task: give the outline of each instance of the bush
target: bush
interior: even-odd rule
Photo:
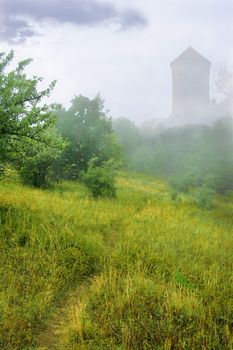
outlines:
[[[34,187],[39,188],[47,188],[49,187],[48,174],[48,167],[47,162],[39,162],[37,164],[32,162],[24,166],[20,169],[20,175],[24,184]]]
[[[228,191],[233,190],[233,168],[231,167],[222,167],[216,171],[211,175],[205,178],[205,184],[210,188],[211,188],[219,193],[223,194],[227,192]]]
[[[95,166],[96,159],[94,159],[89,162],[89,166],[86,173],[83,174],[82,179],[83,183],[89,188],[94,198],[103,197],[112,198],[116,197],[115,174],[115,173],[112,161],[106,162],[99,166]]]
[[[172,192],[178,192],[187,193],[190,189],[191,187],[195,185],[195,178],[193,174],[186,173],[185,175],[173,178],[170,183],[174,191]]]
[[[171,191],[170,196],[173,201],[175,201],[178,197],[178,192],[176,190],[172,190],[174,191]]]
[[[193,196],[193,203],[199,207],[199,208],[204,209],[210,210],[211,209],[214,207],[214,196],[215,192],[214,190],[207,187],[202,187],[198,189]]]

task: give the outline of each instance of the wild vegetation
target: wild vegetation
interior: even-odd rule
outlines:
[[[25,71],[26,66],[32,61],[29,59],[19,62],[14,70],[9,70],[8,66],[12,63],[14,56],[13,51],[7,55],[1,52],[0,57],[0,147],[1,151],[0,156],[0,175],[2,175],[6,166],[12,164],[20,171],[24,180],[34,186],[44,186],[46,182],[45,178],[47,170],[53,159],[58,157],[63,147],[63,143],[61,139],[54,128],[55,121],[51,113],[51,107],[43,103],[43,99],[49,96],[56,83],[52,82],[48,88],[43,90],[39,88],[42,78],[37,77],[27,78]]]
[[[144,349],[214,349],[218,348],[231,349],[233,344],[232,323],[233,306],[232,302],[233,228],[232,218],[233,210],[233,196],[217,197],[215,208],[205,212],[193,204],[192,197],[187,195],[174,201],[170,197],[170,189],[163,183],[151,177],[126,174],[120,174],[118,178],[118,199],[92,199],[84,186],[74,183],[62,183],[51,190],[44,191],[28,188],[16,182],[1,181],[1,280],[0,343],[2,349]],[[62,312],[56,314],[56,310],[71,292],[72,301],[62,305]]]
[[[203,190],[203,194],[209,190],[215,191],[218,193],[224,193],[233,189],[233,118],[230,116],[217,121],[212,126],[200,125],[187,125],[176,127],[165,128],[157,124],[154,126],[152,122],[140,127],[137,126],[125,118],[120,118],[113,121],[113,127],[119,141],[122,145],[128,161],[128,169],[135,171],[150,174],[164,179],[169,182],[177,193],[182,192],[187,192],[195,188]]]
[[[212,126],[187,126],[166,129],[150,127],[150,133],[126,119],[112,120],[104,109],[103,100],[98,96],[92,100],[81,95],[73,99],[68,110],[60,105],[45,105],[43,100],[51,91],[55,83],[41,92],[38,88],[41,78],[28,79],[25,70],[28,60],[19,63],[14,71],[6,70],[13,58],[13,53],[0,55],[0,176],[0,348],[4,350],[89,349],[210,349],[233,349],[233,282],[232,278],[233,258],[233,136],[233,122],[231,117],[222,120]]]

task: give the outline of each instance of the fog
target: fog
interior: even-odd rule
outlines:
[[[233,349],[233,298],[233,71],[233,0],[0,0],[0,280],[0,350],[38,349],[133,349],[191,349]]]
[[[226,1],[190,1],[188,6],[184,1],[146,1],[82,0],[65,2],[60,0],[43,1],[13,1],[0,0],[1,11],[0,38],[4,51],[14,50],[16,60],[32,57],[35,61],[25,69],[28,76],[38,75],[44,77],[45,87],[52,80],[57,79],[57,85],[47,102],[56,102],[61,106],[53,111],[57,120],[56,128],[61,137],[70,139],[69,157],[63,153],[64,166],[57,164],[57,171],[62,175],[67,166],[67,178],[79,178],[81,170],[87,171],[90,161],[97,156],[104,162],[109,160],[114,153],[119,162],[119,144],[122,149],[125,169],[152,174],[167,179],[188,177],[192,185],[205,187],[210,176],[215,176],[213,183],[223,182],[227,189],[233,181],[233,160],[232,131],[233,99],[232,40],[233,28],[230,14],[233,9],[232,2]],[[108,132],[108,143],[105,137]]]
[[[31,57],[35,60],[28,69],[31,75],[36,74],[45,78],[45,83],[57,79],[57,85],[51,97],[51,102],[58,101],[68,107],[73,96],[81,94],[93,98],[99,91],[105,100],[105,104],[114,117],[125,116],[138,123],[149,119],[168,118],[172,111],[172,79],[170,63],[188,47],[192,47],[211,62],[210,87],[210,99],[218,98],[213,83],[216,68],[220,62],[231,65],[233,55],[232,46],[233,25],[232,20],[233,4],[231,0],[213,0],[209,1],[191,0],[189,2],[177,0],[154,1],[150,0],[103,0],[73,1],[66,2],[59,0],[39,1],[19,0],[0,0],[0,36],[2,52],[14,49],[17,59]]]
[[[233,74],[231,68],[220,66],[215,78],[214,87],[219,94],[222,95],[222,99],[218,101],[210,99],[210,85],[211,63],[209,60],[191,47],[189,47],[184,51],[171,63],[172,77],[172,109],[171,116],[166,121],[166,126],[192,124],[199,124],[210,125],[218,119],[229,117],[233,114]]]

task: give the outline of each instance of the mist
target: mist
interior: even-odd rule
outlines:
[[[43,70],[44,86],[50,80],[57,79],[56,87],[49,98],[49,102],[55,102],[59,108],[53,110],[57,121],[55,128],[60,137],[74,143],[70,150],[70,161],[65,165],[58,165],[57,171],[61,174],[66,166],[69,180],[73,176],[79,178],[82,171],[87,171],[90,160],[97,156],[104,162],[111,158],[111,152],[106,152],[107,144],[110,150],[114,143],[103,142],[103,131],[99,125],[101,118],[105,119],[109,135],[116,139],[122,151],[126,169],[151,174],[165,179],[170,183],[175,178],[184,177],[188,174],[195,179],[194,186],[204,186],[208,177],[226,168],[226,172],[231,178],[232,156],[233,77],[231,44],[232,24],[229,14],[233,6],[226,0],[220,7],[217,1],[202,3],[192,1],[190,10],[184,3],[180,4],[169,1],[151,6],[151,0],[122,2],[89,0],[85,1],[70,1],[66,4],[59,0],[37,1],[32,5],[29,0],[9,2],[2,0],[0,4],[2,8],[0,29],[2,45],[9,49],[13,48],[18,59],[25,59],[24,55],[32,54],[34,60],[26,70],[31,77]],[[229,27],[221,26],[221,37],[217,37],[215,27],[221,23],[228,23]],[[97,131],[91,137],[87,127],[99,130],[99,141]],[[79,127],[85,136],[80,144],[78,137],[82,138]],[[71,165],[76,169],[76,174],[72,176]],[[76,113],[83,116],[80,120],[76,120]],[[182,34],[185,27],[187,31],[187,38]],[[214,42],[208,39],[213,36],[217,38]],[[182,17],[182,10],[186,13],[187,18]],[[99,106],[94,114],[93,109],[95,105]],[[69,158],[65,152],[63,159]],[[193,19],[188,26],[186,21]],[[102,142],[102,146],[93,146]],[[205,40],[200,40],[202,33]],[[89,150],[87,143],[92,145]]]
[[[210,80],[211,62],[190,46],[171,62],[172,84],[172,110],[169,117],[148,120],[138,125],[126,118],[120,118],[113,120],[113,128],[119,141],[122,145],[128,161],[129,170],[150,174],[167,180],[176,191],[187,192],[192,188],[209,188],[220,193],[224,193],[233,188],[233,78],[232,69],[224,65],[219,67],[214,85],[221,97],[219,101],[210,99]]]
[[[176,191],[187,192],[192,188],[210,188],[215,191],[223,193],[233,188],[233,76],[232,69],[225,65],[219,66],[215,76],[214,87],[216,91],[221,96],[219,100],[210,99],[210,86],[211,62],[192,47],[189,47],[171,62],[172,88],[172,109],[170,115],[166,118],[161,118],[147,120],[140,124],[136,124],[126,118],[113,119],[113,128],[119,141],[122,145],[128,161],[128,166],[130,170],[154,175],[167,180]]]
[[[191,1],[187,3],[183,1],[170,0],[154,2],[150,0],[88,1],[69,1],[69,6],[57,1],[34,1],[32,6],[30,1],[0,1],[1,29],[0,27],[2,52],[14,49],[19,60],[30,56],[35,60],[29,69],[31,74],[36,74],[45,78],[46,83],[57,78],[57,84],[50,101],[58,101],[69,108],[72,96],[82,94],[93,99],[98,92],[104,97],[106,106],[111,112],[114,117],[126,116],[137,123],[150,119],[168,118],[172,111],[172,79],[170,63],[188,47],[192,47],[211,62],[210,87],[210,99],[217,98],[213,82],[215,73],[219,64],[225,63],[231,65],[233,55],[231,42],[233,33],[232,16],[232,2],[227,0],[221,1]]]
[[[0,0],[0,252],[0,350],[78,349],[97,350],[103,349],[194,350],[233,349],[232,321],[233,219],[233,0]]]

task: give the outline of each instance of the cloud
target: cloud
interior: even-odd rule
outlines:
[[[32,23],[37,23],[43,20],[53,20],[60,24],[69,23],[79,26],[96,26],[106,24],[110,22],[114,22],[118,24],[122,30],[126,30],[132,27],[146,26],[147,22],[146,18],[142,14],[142,13],[133,9],[119,10],[113,4],[105,2],[99,2],[96,0],[45,0],[0,0],[1,13],[0,22],[0,38],[5,41],[13,43],[19,43],[24,42],[27,38],[37,34]]]

